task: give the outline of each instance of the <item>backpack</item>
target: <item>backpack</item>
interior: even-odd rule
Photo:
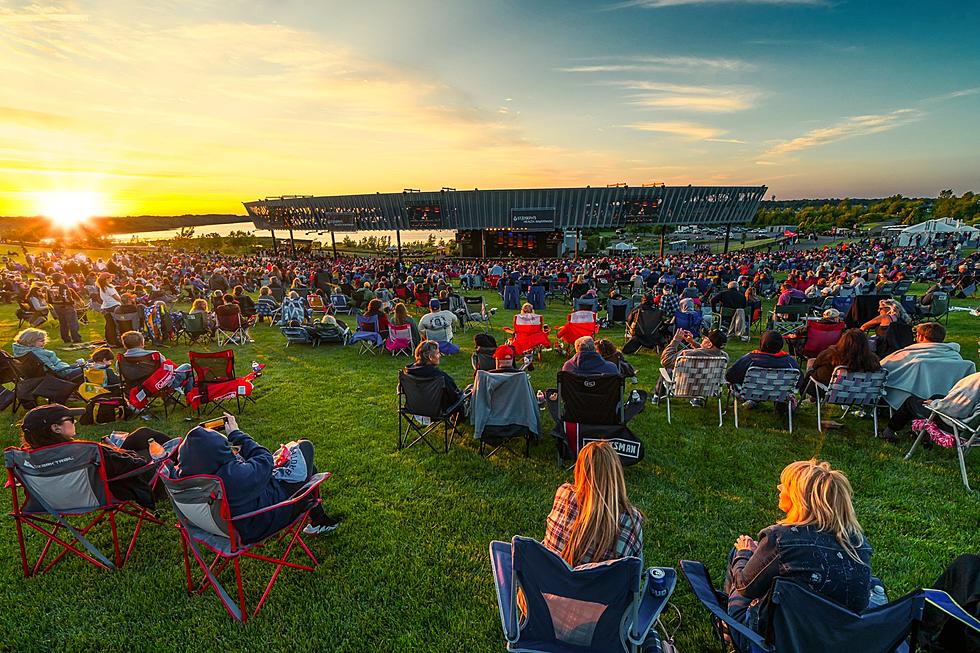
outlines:
[[[85,412],[81,417],[80,421],[82,425],[102,424],[127,420],[132,414],[123,398],[117,395],[99,395],[86,403]]]

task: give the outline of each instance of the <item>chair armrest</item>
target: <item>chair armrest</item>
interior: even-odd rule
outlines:
[[[493,572],[499,612],[503,631],[507,641],[513,643],[519,638],[519,632],[515,602],[516,596],[513,574],[512,544],[499,541],[491,541],[490,546],[491,567]]]
[[[696,597],[712,615],[727,625],[729,629],[738,633],[747,639],[756,647],[762,651],[772,652],[772,648],[766,645],[764,637],[729,615],[718,599],[717,593],[712,585],[706,569],[701,562],[682,560],[680,566]]]
[[[314,475],[288,499],[278,503],[257,510],[232,517],[229,521],[236,521],[252,517],[287,506],[297,503],[305,498],[318,489],[319,485],[331,475],[330,472],[322,472]]]
[[[661,367],[659,371],[661,378],[668,386],[673,385],[673,380],[671,370],[666,369],[668,368]]]
[[[149,471],[156,471],[166,462],[170,460],[170,454],[158,460],[154,460],[146,464],[112,478],[108,478],[107,482],[112,482],[129,478],[143,474]]]
[[[945,421],[969,432],[973,432],[974,430],[961,420],[950,416],[934,408],[929,408],[930,412],[929,419],[939,416],[938,417]]]
[[[645,641],[651,628],[667,605],[670,597],[673,593],[676,586],[677,574],[673,568],[658,568],[665,573],[664,586],[667,592],[662,596],[657,596],[652,593],[652,574],[655,568],[651,567],[645,572],[646,579],[637,613],[637,618],[628,635],[629,639],[633,644],[640,645]]]
[[[968,627],[979,633],[980,633],[980,621],[975,617],[964,609],[947,593],[940,590],[927,588],[922,590],[925,597],[925,601],[946,614],[956,619]]]

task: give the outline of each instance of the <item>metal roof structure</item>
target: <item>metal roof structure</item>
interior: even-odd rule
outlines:
[[[311,231],[357,231],[423,229],[477,230],[494,229],[514,229],[532,231],[572,230],[582,228],[616,228],[631,225],[699,225],[714,226],[746,223],[751,220],[767,190],[766,186],[700,186],[670,187],[662,185],[635,187],[618,185],[607,187],[483,190],[453,190],[422,192],[407,189],[403,192],[328,196],[284,196],[243,203],[257,229],[293,229]]]

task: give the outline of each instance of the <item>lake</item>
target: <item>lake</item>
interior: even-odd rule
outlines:
[[[243,231],[256,232],[257,236],[269,237],[269,230],[256,231],[254,224],[249,221],[201,226],[194,227],[194,236],[203,236],[212,233],[227,237],[232,231]],[[164,230],[113,234],[109,236],[112,240],[122,243],[170,239],[180,232],[179,228]],[[405,230],[400,232],[402,244],[426,241],[431,233],[437,241],[441,238],[447,241],[454,239],[456,233],[451,230],[434,230],[430,231],[412,230]],[[357,241],[366,236],[391,236],[393,246],[396,242],[396,235],[394,231],[367,231],[363,232],[337,232],[336,241],[341,242],[346,234],[353,240]],[[296,230],[293,235],[298,238],[318,240],[328,247],[331,241],[328,232],[318,235],[316,231],[309,232]],[[288,239],[288,231],[276,230],[277,238]]]

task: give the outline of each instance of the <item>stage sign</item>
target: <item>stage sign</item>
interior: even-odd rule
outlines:
[[[520,229],[530,231],[552,231],[555,229],[556,213],[556,208],[529,208],[525,209],[511,208],[511,227],[515,229]]]
[[[629,199],[624,201],[621,225],[641,225],[658,224],[659,220],[660,199]]]
[[[418,202],[416,203],[406,203],[405,208],[408,219],[408,227],[411,229],[424,230],[443,229],[443,221],[441,207],[438,202]]]
[[[321,223],[323,229],[331,231],[352,232],[357,230],[355,214],[350,212],[334,212],[322,214]]]

